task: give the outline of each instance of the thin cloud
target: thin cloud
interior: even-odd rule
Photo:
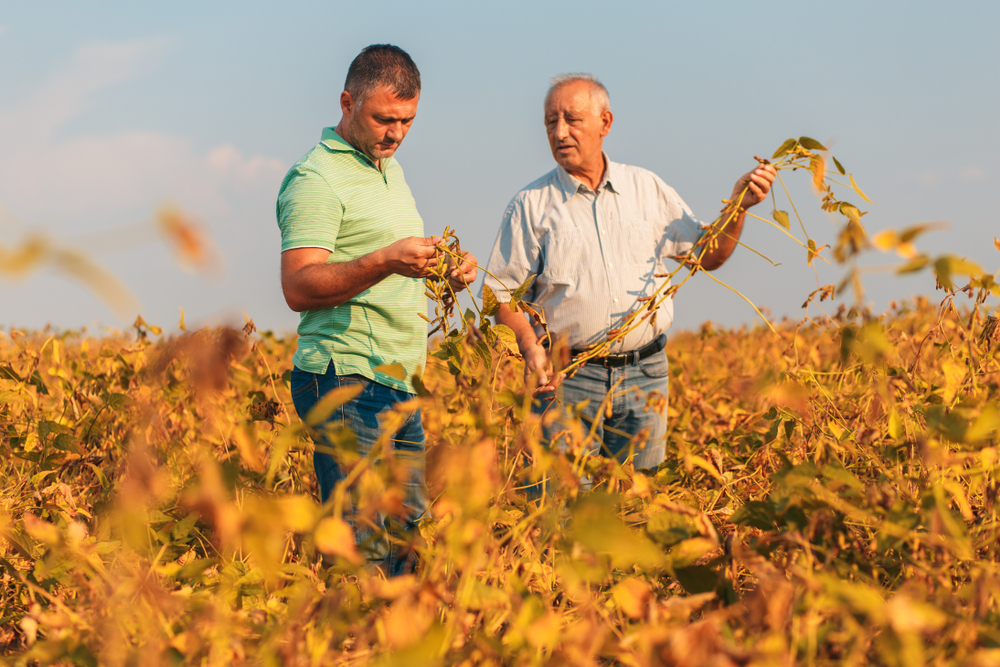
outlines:
[[[144,206],[151,211],[163,200],[180,201],[207,216],[230,213],[251,188],[275,189],[287,166],[273,158],[256,155],[244,156],[236,147],[225,144],[201,151],[188,138],[152,131],[127,131],[98,134],[76,131],[68,136],[60,130],[86,110],[99,107],[99,93],[150,73],[170,49],[168,37],[115,43],[91,43],[83,45],[49,79],[0,112],[0,200],[17,210],[30,211],[39,219],[100,218],[118,211]]]
[[[113,114],[102,105],[101,92],[150,75],[169,48],[168,39],[85,45],[76,51],[50,78],[0,110],[0,204],[14,212],[8,215],[0,207],[0,233],[19,238],[27,228],[42,225],[52,228],[53,236],[82,244],[80,248],[103,258],[143,303],[143,314],[173,317],[179,305],[204,316],[234,303],[245,310],[247,292],[274,290],[274,278],[246,257],[275,256],[274,197],[288,165],[272,157],[245,153],[227,143],[204,147],[187,137],[144,128],[126,131],[94,131],[72,121],[89,109]],[[133,267],[134,253],[122,257],[115,250],[154,242],[158,238],[151,222],[157,208],[170,202],[204,221],[211,236],[217,240],[228,270],[221,283],[207,291],[204,283],[178,279],[167,284],[152,275],[174,270],[173,262],[162,248],[149,248],[146,263]],[[97,300],[77,302],[58,289],[42,298],[28,298],[25,291],[0,294],[0,313],[11,320],[44,322],[52,318],[61,325],[87,320]],[[115,268],[116,260],[129,269]]]
[[[6,25],[0,24],[0,36],[1,36],[6,33],[8,29]]]
[[[986,171],[978,167],[966,167],[961,172],[961,176],[964,180],[973,181],[984,181],[987,177]]]
[[[95,42],[85,44],[76,50],[67,64],[54,73],[48,80],[10,107],[0,111],[0,138],[9,139],[8,135],[30,139],[49,137],[67,123],[91,107],[95,93],[134,78],[158,62],[167,51],[170,39],[161,37],[115,43]]]

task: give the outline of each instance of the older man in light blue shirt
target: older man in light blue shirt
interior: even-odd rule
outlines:
[[[610,161],[601,148],[614,120],[606,88],[590,75],[565,75],[554,79],[545,101],[545,126],[557,167],[516,194],[507,209],[490,260],[486,282],[503,302],[505,285],[518,285],[531,274],[538,275],[524,299],[543,307],[552,335],[564,337],[570,348],[578,351],[606,339],[608,332],[642,296],[651,296],[659,282],[654,275],[668,272],[663,262],[689,253],[702,235],[702,228],[678,194],[651,171]],[[666,397],[669,383],[664,336],[674,316],[670,299],[653,318],[618,341],[608,355],[585,364],[573,376],[562,381],[559,404],[574,405],[589,399],[585,417],[598,422],[597,433],[605,454],[623,460],[630,454],[630,442],[637,433],[645,445],[634,452],[635,468],[653,468],[665,459],[665,415],[645,409],[651,391]],[[503,303],[496,319],[514,330],[525,364],[525,380],[537,382],[542,399],[536,409],[549,411],[556,402],[552,396],[562,378],[555,374],[540,330]],[[777,173],[768,164],[741,176],[734,188],[734,199],[749,184],[741,204],[746,208],[764,200]],[[715,245],[700,260],[708,271],[720,267],[732,253],[742,230],[744,215],[741,211],[731,219]],[[634,389],[611,402],[611,415],[597,413],[598,406],[613,386],[620,382],[615,392]],[[557,422],[545,428],[548,440],[561,428]]]

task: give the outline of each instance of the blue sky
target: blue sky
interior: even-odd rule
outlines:
[[[144,318],[172,330],[183,307],[189,324],[240,322],[245,311],[262,327],[290,331],[297,322],[280,295],[274,200],[283,173],[318,140],[321,128],[339,121],[338,98],[349,61],[368,43],[392,42],[409,51],[421,69],[424,85],[416,122],[398,154],[430,235],[450,225],[477,256],[486,260],[505,206],[518,189],[553,167],[541,121],[541,104],[549,77],[567,71],[591,71],[609,87],[616,122],[604,146],[613,160],[651,168],[678,191],[701,219],[711,220],[737,177],[791,136],[808,135],[827,143],[875,203],[863,206],[868,233],[934,220],[949,220],[949,229],[919,239],[920,248],[968,256],[993,271],[1000,263],[992,238],[1000,235],[993,201],[1000,185],[1000,47],[992,32],[1000,22],[998,3],[868,2],[499,3],[339,3],[75,3],[9,3],[0,13],[0,245],[10,247],[37,231],[84,249],[118,275],[137,295]],[[818,285],[839,281],[843,268],[820,266],[818,277],[805,263],[805,251],[764,223],[749,223],[743,241],[782,264],[776,268],[742,248],[717,275],[776,316],[800,317],[803,297]],[[128,325],[91,293],[59,274],[40,271],[19,282],[0,283],[0,327]],[[148,223],[163,203],[177,204],[205,221],[223,258],[223,269],[208,277],[183,272]],[[677,294],[675,327],[691,328],[708,319],[727,325],[754,322],[756,315],[741,299],[702,276]],[[891,300],[934,291],[931,275],[907,278],[873,274],[866,281],[869,303],[878,312]],[[830,243],[839,224],[822,213],[802,182],[791,187],[807,227],[820,243]],[[874,265],[894,261],[888,255],[872,257]]]

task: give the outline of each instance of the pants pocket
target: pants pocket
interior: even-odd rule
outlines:
[[[645,376],[651,379],[658,379],[667,378],[669,371],[667,357],[665,351],[661,351],[643,360],[639,360],[638,364],[641,371]]]

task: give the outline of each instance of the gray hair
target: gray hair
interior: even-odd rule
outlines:
[[[563,86],[580,80],[589,84],[591,101],[595,112],[599,114],[610,109],[610,100],[608,92],[605,86],[595,77],[588,73],[566,73],[550,78],[550,86],[546,95],[546,100],[554,91]]]

